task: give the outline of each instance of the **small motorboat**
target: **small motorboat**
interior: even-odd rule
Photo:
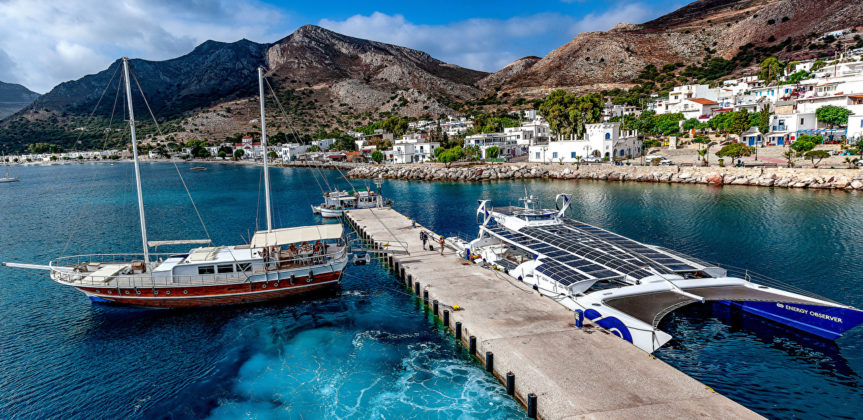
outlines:
[[[195,167],[190,168],[191,171],[205,171],[207,167],[197,166]]]
[[[353,261],[354,265],[365,265],[369,263],[371,259],[368,253],[364,253],[362,254],[354,254],[353,257]]]

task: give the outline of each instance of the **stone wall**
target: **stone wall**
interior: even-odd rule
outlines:
[[[863,190],[863,170],[849,169],[777,168],[659,167],[637,166],[587,165],[523,164],[494,164],[462,166],[448,168],[440,164],[415,164],[411,165],[364,165],[353,167],[346,175],[357,178],[377,178],[435,181],[470,181],[529,179],[589,179],[596,180],[731,185],[746,185],[771,187]]]

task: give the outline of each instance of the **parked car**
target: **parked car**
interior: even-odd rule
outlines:
[[[598,157],[594,156],[588,156],[581,159],[582,164],[583,163],[598,163],[602,162],[602,159]]]

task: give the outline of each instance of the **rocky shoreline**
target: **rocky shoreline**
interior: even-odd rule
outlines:
[[[452,167],[448,168],[440,164],[383,165],[340,164],[324,166],[348,170],[347,176],[357,178],[378,178],[431,181],[453,181],[478,182],[495,180],[540,179],[590,180],[719,185],[743,185],[769,187],[856,190],[863,190],[863,170],[851,169],[773,168],[705,167],[673,167],[586,165],[581,166],[544,164],[492,164]]]

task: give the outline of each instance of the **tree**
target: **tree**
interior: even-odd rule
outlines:
[[[759,115],[758,127],[760,134],[764,135],[768,134],[770,130],[770,118],[771,114],[768,106],[764,106],[760,112]]]
[[[217,156],[222,159],[225,159],[227,157],[227,153],[223,150],[219,150],[218,154]]]
[[[585,124],[600,122],[603,107],[601,95],[596,94],[590,94],[578,97],[563,90],[559,89],[552,92],[539,106],[539,113],[549,122],[550,128],[555,132],[567,136],[573,135],[578,138],[583,137],[585,130]]]
[[[448,169],[452,162],[462,159],[464,156],[464,151],[460,146],[456,146],[445,150],[438,156],[438,160],[444,163]]]
[[[727,131],[738,135],[739,136],[751,127],[751,120],[748,111],[744,110],[732,112],[730,117],[727,123]]]
[[[714,154],[719,157],[728,157],[733,159],[737,159],[744,156],[750,156],[753,152],[753,148],[745,145],[741,143],[732,143],[722,147],[719,151]]]
[[[316,145],[312,145],[306,150],[309,152],[320,152],[321,150],[322,149],[318,146]]]
[[[782,74],[786,66],[786,64],[780,61],[775,57],[769,57],[762,62],[760,67],[759,78],[765,81],[766,84],[778,79]]]
[[[379,164],[383,161],[384,157],[383,153],[377,150],[374,150],[371,155],[372,160]],[[436,149],[435,152],[437,151]]]
[[[235,160],[241,159],[244,155],[245,153],[243,149],[238,149],[234,151],[233,155]]]
[[[267,153],[267,156],[268,158],[273,160],[277,158],[278,156],[277,152],[271,151]]]
[[[839,106],[829,105],[818,108],[816,111],[817,121],[829,124],[831,129],[836,125],[842,126],[843,125],[847,125],[849,116],[851,115],[851,111],[849,109]]]
[[[409,126],[408,120],[398,117],[394,116],[388,118],[381,124],[381,128],[382,128],[392,133],[397,136],[404,134],[407,130]]]
[[[821,150],[812,150],[805,153],[805,158],[809,159],[813,163],[813,167],[817,168],[819,162],[825,158],[827,158],[831,155],[827,151]],[[817,162],[815,161],[817,158]]]
[[[787,167],[789,168],[793,168],[794,166],[793,159],[795,155],[795,151],[793,150],[786,150],[783,154],[787,161]]]
[[[798,155],[802,155],[807,152],[813,150],[817,145],[822,143],[823,140],[821,136],[800,135],[790,146],[792,150],[796,151]]]
[[[495,159],[499,157],[500,153],[500,149],[496,146],[491,146],[493,147],[489,147],[486,151],[486,157],[490,159]]]
[[[695,118],[691,118],[687,120],[682,124],[682,129],[686,131],[695,130],[699,130],[704,129],[707,125]]]
[[[787,82],[784,84],[792,84],[796,85],[804,80],[810,77],[810,73],[804,70],[800,70],[793,73],[789,76]]]
[[[210,152],[205,148],[201,147],[196,147],[198,148],[193,149],[192,155],[195,157],[200,158],[207,158],[211,156]]]
[[[826,66],[826,63],[822,60],[819,59],[815,61],[811,67],[811,72],[816,72]]]

